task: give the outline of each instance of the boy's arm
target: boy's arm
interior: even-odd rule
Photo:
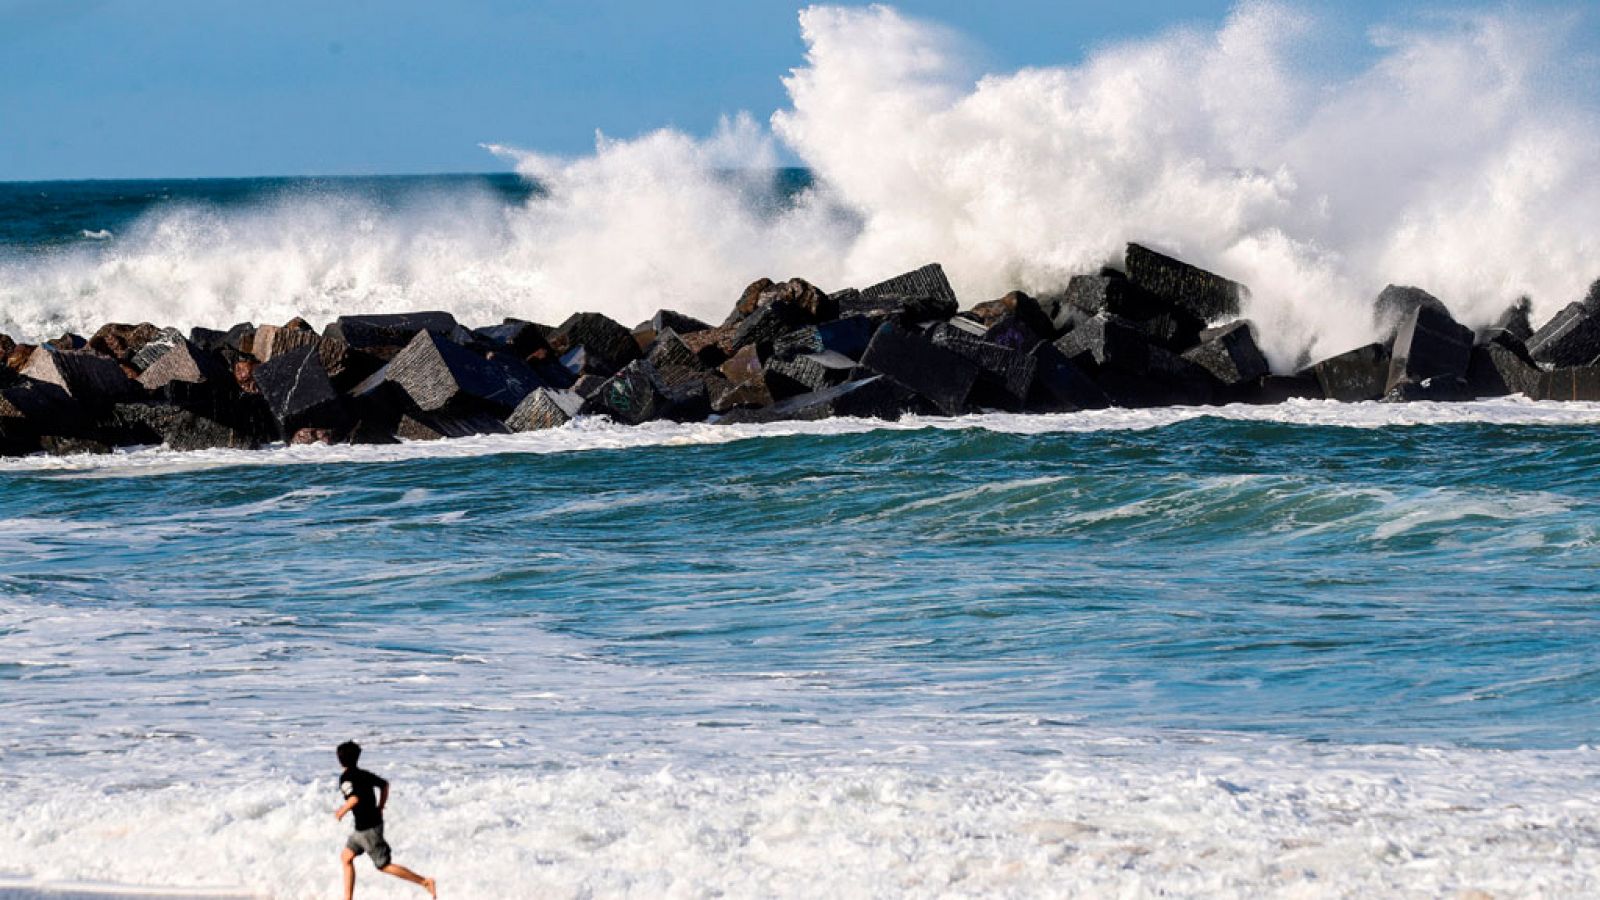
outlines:
[[[336,821],[340,820],[359,803],[359,796],[352,796],[334,812]]]
[[[380,791],[378,801],[378,808],[380,812],[385,808],[389,795],[389,784],[385,781],[380,784]]]

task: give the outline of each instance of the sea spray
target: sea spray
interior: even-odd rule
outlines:
[[[155,213],[131,232],[74,252],[10,253],[0,265],[0,330],[35,339],[117,318],[187,325],[306,316],[319,324],[341,313],[444,307],[475,323],[510,315],[555,322],[577,308],[603,311],[629,324],[664,306],[716,317],[754,277],[802,275],[828,288],[867,283],[937,259],[970,305],[1017,287],[1043,293],[1112,259],[1126,240],[1147,240],[1252,287],[1245,313],[1259,324],[1264,352],[1280,372],[1306,354],[1319,359],[1372,338],[1369,301],[1386,282],[1419,284],[1439,296],[1465,324],[1480,326],[1524,292],[1540,321],[1584,292],[1600,248],[1600,131],[1593,103],[1567,88],[1572,56],[1564,22],[1502,12],[1373,31],[1374,61],[1360,72],[1330,75],[1300,60],[1332,27],[1285,5],[1248,3],[1214,31],[1190,28],[1094,49],[1082,62],[979,77],[947,31],[887,8],[810,7],[799,18],[807,56],[785,81],[791,104],[772,115],[770,133],[751,116],[734,116],[705,140],[670,131],[598,143],[594,155],[572,160],[518,154],[519,168],[545,189],[509,208],[481,198],[442,198],[431,208],[393,212],[344,196],[293,196],[250,210],[190,208]],[[761,175],[727,174],[770,168],[786,149],[814,173],[813,186],[787,195]]]

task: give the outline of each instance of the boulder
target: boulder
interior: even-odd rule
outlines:
[[[283,438],[287,440],[302,428],[325,428],[337,431],[347,427],[348,419],[339,394],[331,383],[315,347],[303,347],[276,356],[253,369],[253,380],[267,404]]]
[[[264,325],[257,329],[254,337],[252,354],[261,362],[270,361],[274,356],[304,347],[317,345],[322,337],[308,327],[299,327]],[[341,342],[348,346],[348,342]]]
[[[1104,313],[1116,316],[1135,325],[1150,340],[1170,349],[1185,349],[1197,343],[1207,321],[1189,310],[1139,287],[1122,274],[1113,270],[1105,270],[1098,274],[1075,276],[1070,280],[1063,299],[1064,313],[1058,311],[1056,318],[1058,333],[1066,331],[1090,317]]]
[[[1129,243],[1126,250],[1125,265],[1128,278],[1132,284],[1203,321],[1239,316],[1241,301],[1248,291],[1238,283],[1135,243]]]
[[[587,374],[577,378],[568,389],[586,399],[593,397],[596,392],[610,380],[610,375]]]
[[[974,335],[958,325],[945,323],[935,326],[929,333],[933,344],[953,352],[976,365],[980,372],[970,398],[971,403],[979,407],[1019,411],[1027,405],[1039,359],[1027,351],[985,340],[982,336]]]
[[[410,343],[417,334],[425,331],[439,337],[458,339],[463,331],[453,316],[449,312],[435,311],[422,312],[341,316],[324,329],[323,335],[343,342],[356,350],[369,353],[381,360],[387,360]]]
[[[530,363],[544,362],[554,360],[556,356],[544,337],[545,330],[537,324],[523,320],[507,319],[502,324],[473,329],[473,333],[487,348],[508,352]]]
[[[616,373],[616,367],[598,353],[581,345],[568,350],[560,359],[560,367],[575,379],[590,375],[609,377]]]
[[[762,378],[764,366],[757,348],[753,346],[746,346],[727,359],[718,367],[718,371],[732,384],[738,384]]]
[[[75,351],[87,349],[87,340],[79,335],[68,332],[57,338],[46,341],[44,346],[51,349],[61,351]]]
[[[1026,407],[1033,412],[1058,413],[1105,408],[1111,403],[1105,392],[1080,368],[1066,357],[1052,343],[1040,343],[1029,352],[1036,362]]]
[[[1008,314],[991,322],[983,334],[983,340],[988,343],[1007,347],[1018,351],[1027,352],[1040,343],[1045,342],[1051,331],[1041,331],[1032,325],[1022,316],[1014,314]]]
[[[1084,320],[1055,343],[1055,348],[1096,381],[1113,405],[1125,407],[1145,407],[1169,405],[1201,405],[1212,401],[1216,383],[1208,371],[1152,342],[1136,324],[1115,315],[1102,313]]]
[[[132,365],[134,354],[145,344],[161,333],[161,329],[147,322],[134,325],[119,323],[109,323],[101,326],[89,340],[88,344],[89,348],[122,364]]]
[[[25,455],[42,449],[42,439],[54,436],[86,436],[90,432],[91,420],[86,410],[62,386],[22,376],[17,382],[0,390],[0,455]]]
[[[756,377],[735,383],[724,378],[708,382],[710,408],[716,413],[725,413],[735,409],[756,409],[771,406],[774,402],[774,398],[769,390],[763,377],[758,373]]]
[[[855,361],[844,355],[830,351],[823,351],[819,353],[805,354],[786,359],[780,358],[769,360],[764,371],[765,384],[774,398],[780,399],[837,385],[849,380],[856,365]]]
[[[1053,316],[1055,303],[1051,303],[1052,309],[1048,312],[1042,302],[1021,291],[1013,291],[1000,298],[978,304],[963,315],[991,329],[1003,320],[1010,318],[1020,322],[1040,339],[1053,338],[1058,331]]]
[[[915,395],[884,376],[872,376],[814,392],[798,395],[759,409],[734,409],[715,420],[721,424],[753,424],[791,420],[818,420],[840,417],[872,418],[892,421],[909,412],[922,412],[924,408]]]
[[[554,352],[564,355],[578,347],[585,347],[593,355],[604,362],[614,372],[643,355],[630,330],[606,316],[598,313],[575,313],[547,337],[547,341]]]
[[[679,335],[705,330],[711,327],[706,323],[693,317],[667,309],[660,309],[652,318],[649,323],[649,327],[658,334],[670,330]]]
[[[1310,373],[1320,385],[1325,398],[1345,402],[1372,401],[1382,398],[1387,390],[1391,359],[1389,348],[1385,343],[1372,343],[1323,360],[1311,367]]]
[[[219,356],[204,351],[186,339],[179,338],[177,343],[142,371],[137,382],[147,390],[159,390],[174,382],[197,384],[213,383],[226,385],[229,389],[236,389],[231,373]]]
[[[393,432],[396,438],[406,441],[431,441],[449,438],[460,438],[478,435],[507,433],[508,429],[497,417],[481,412],[467,412],[461,413],[440,411],[431,413],[421,412],[407,412],[401,416]]]
[[[1456,381],[1464,385],[1474,340],[1473,331],[1456,322],[1441,305],[1418,304],[1401,317],[1391,349],[1390,371],[1386,385],[1386,394],[1404,383],[1420,384],[1428,381],[1433,392],[1454,390]]]
[[[1472,349],[1466,379],[1473,397],[1495,397],[1518,393],[1534,399],[1540,398],[1543,373],[1528,353],[1522,340],[1509,330],[1496,330],[1480,337],[1480,343]]]
[[[781,308],[783,318],[800,323],[815,323],[834,319],[839,316],[838,301],[803,279],[794,278],[782,283],[775,283],[764,277],[747,287],[723,325],[736,325],[760,311],[769,308]]]
[[[772,354],[782,359],[808,353],[833,352],[858,360],[865,351],[875,329],[871,319],[855,316],[802,327],[792,330],[776,340],[772,348]]]
[[[255,326],[248,322],[234,325],[225,333],[224,342],[226,346],[241,354],[250,355],[253,348]]]
[[[1183,358],[1205,369],[1223,386],[1233,387],[1255,382],[1271,373],[1268,363],[1256,344],[1253,325],[1247,320],[1240,320],[1221,327],[1207,330],[1201,333],[1201,344],[1182,354]]]
[[[839,317],[863,316],[877,323],[893,320],[903,325],[946,319],[955,316],[960,306],[940,264],[934,263],[858,291],[841,292],[832,296],[839,303]]]
[[[526,395],[542,385],[531,369],[514,359],[485,359],[426,329],[417,333],[407,345],[386,364],[350,392],[355,395],[370,393],[386,382],[397,386],[420,411],[429,413],[448,411],[454,414],[481,413],[503,416],[513,410]]]
[[[118,402],[139,397],[142,391],[138,384],[128,377],[116,361],[87,350],[65,351],[44,347],[32,354],[19,374],[33,379],[58,386],[82,406],[89,409],[105,409]]]
[[[737,322],[732,339],[724,344],[724,349],[732,353],[745,346],[756,346],[766,355],[771,355],[773,344],[791,331],[809,324],[814,324],[815,320],[806,310],[798,306],[784,303],[774,303],[760,307]]]
[[[155,364],[168,352],[186,341],[181,332],[174,328],[164,328],[147,340],[143,341],[131,357],[131,368],[141,373]]]
[[[861,360],[863,367],[924,398],[944,415],[958,415],[966,411],[968,400],[977,379],[978,369],[976,364],[895,322],[888,322],[878,328]]]
[[[227,332],[197,326],[190,329],[188,340],[203,351],[208,352],[219,352],[226,344]]]
[[[505,425],[513,432],[522,432],[560,427],[577,417],[585,399],[573,392],[538,388],[522,400],[505,421]]]
[[[647,360],[635,360],[605,382],[586,401],[582,411],[588,414],[602,414],[624,424],[637,425],[660,417],[670,402],[661,390],[654,367]]]
[[[1547,366],[1562,368],[1584,367],[1600,362],[1600,311],[1592,308],[1582,301],[1570,304],[1534,333],[1527,341],[1527,349],[1534,360]]]
[[[188,409],[164,405],[136,404],[117,404],[114,409],[114,423],[119,436],[118,444],[157,444],[166,446],[173,450],[186,451],[218,448],[255,449],[272,438],[258,429],[238,426],[200,415]]]
[[[675,331],[668,329],[659,332],[646,357],[657,369],[679,368],[703,372],[709,369],[698,355],[688,347]]]
[[[1325,399],[1321,384],[1311,375],[1302,373],[1294,375],[1267,375],[1246,383],[1239,384],[1225,390],[1221,395],[1226,402],[1256,405],[1276,405],[1295,399]]]

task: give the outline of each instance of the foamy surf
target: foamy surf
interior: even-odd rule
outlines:
[[[157,448],[122,450],[100,455],[35,456],[0,459],[0,472],[50,472],[88,477],[162,474],[233,466],[384,463],[423,459],[457,459],[506,454],[551,454],[682,446],[706,446],[749,440],[939,429],[950,430],[978,429],[1007,434],[1083,433],[1152,430],[1201,419],[1326,427],[1371,429],[1470,424],[1547,427],[1576,427],[1600,424],[1600,403],[1528,401],[1520,396],[1459,403],[1418,402],[1403,404],[1294,400],[1274,406],[1243,405],[1094,410],[1050,415],[991,413],[948,418],[910,416],[897,422],[844,418],[813,422],[726,425],[653,422],[638,426],[617,425],[602,417],[582,419],[558,429],[507,435],[489,435],[393,445],[333,446],[322,445],[278,446],[257,450],[218,449],[178,452]]]
[[[389,832],[398,860],[439,877],[443,895],[462,897],[1087,897],[1091,896],[1288,897],[1585,897],[1600,891],[1598,759],[1591,749],[1560,753],[1494,753],[1422,748],[1337,748],[1197,735],[1183,743],[1111,738],[1058,742],[1045,762],[988,768],[980,761],[936,771],[886,760],[816,768],[762,762],[730,767],[678,763],[624,770],[601,765],[545,773],[428,771],[398,785]],[[255,897],[289,899],[333,895],[341,830],[326,813],[328,787],[265,776],[247,782],[203,783],[110,792],[96,784],[23,785],[0,798],[0,853],[9,868],[51,879],[79,877],[147,884],[244,883]],[[362,896],[406,899],[416,889],[379,877],[358,860]],[[154,896],[214,896],[168,891]]]

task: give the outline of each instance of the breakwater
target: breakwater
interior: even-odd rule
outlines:
[[[1535,330],[1526,300],[1512,305],[1491,327],[1476,332],[1457,322],[1443,303],[1419,287],[1388,286],[1370,310],[1381,340],[1322,360],[1300,359],[1291,373],[1273,373],[1259,347],[1257,327],[1240,316],[1247,287],[1141,245],[1129,244],[1121,266],[1075,277],[1059,294],[1036,297],[1017,291],[963,310],[941,267],[933,263],[876,285],[828,292],[802,279],[751,283],[719,326],[665,309],[632,329],[600,313],[578,312],[556,327],[517,319],[470,329],[445,312],[341,316],[318,333],[307,321],[180,331],[151,324],[106,324],[89,337],[71,334],[34,346],[0,336],[0,454],[105,452],[117,447],[163,444],[175,449],[252,448],[271,443],[387,443],[550,428],[589,414],[635,425],[654,420],[747,423],[849,417],[953,416],[983,410],[1050,414],[1104,408],[1276,403],[1295,398],[1364,401],[1464,400],[1518,394],[1550,400],[1600,400],[1600,289],[1573,303]]]

